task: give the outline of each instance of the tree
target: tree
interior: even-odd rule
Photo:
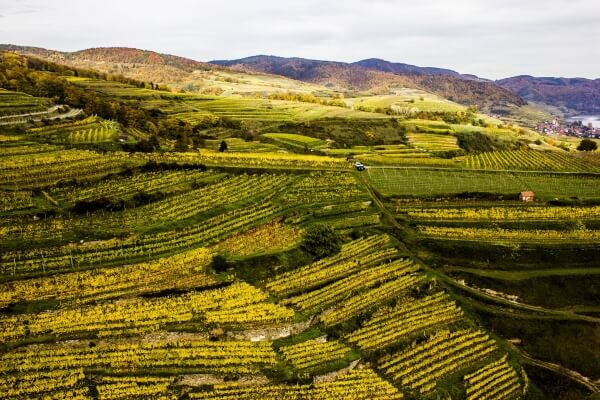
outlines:
[[[228,265],[227,261],[225,257],[219,254],[218,254],[214,256],[210,265],[214,270],[215,272],[219,273],[227,271]]]
[[[153,150],[159,149],[160,147],[160,142],[157,136],[153,134],[152,134],[149,139],[148,141]]]
[[[322,225],[316,225],[318,226],[313,226],[307,229],[301,247],[316,259],[320,259],[326,257],[339,253],[341,249],[341,242],[340,238],[332,228]]]
[[[181,138],[177,140],[174,147],[174,151],[179,152],[184,152],[188,151],[188,144],[184,141],[185,140]]]
[[[597,150],[597,143],[589,139],[583,139],[580,143],[577,148],[578,151],[593,151]]]
[[[226,142],[224,140],[220,142],[219,148],[219,152],[224,152],[228,150],[228,146]]]

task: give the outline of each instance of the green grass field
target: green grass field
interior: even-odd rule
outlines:
[[[465,166],[472,169],[511,170],[554,171],[579,172],[600,172],[600,166],[591,163],[564,152],[549,151],[545,152],[530,150],[520,151],[507,151],[483,153],[469,156],[465,160]]]
[[[447,195],[454,195],[466,192],[484,192],[516,196],[519,192],[533,190],[538,198],[548,200],[555,198],[567,198],[574,197],[599,199],[600,195],[600,176],[592,176],[581,174],[557,174],[494,172],[483,172],[459,170],[441,170],[410,168],[378,168],[374,167],[367,170],[368,177],[379,192],[386,196],[400,196],[431,197]]]

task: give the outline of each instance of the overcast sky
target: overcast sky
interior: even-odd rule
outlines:
[[[237,58],[259,54],[268,54],[343,61],[354,61],[373,57],[423,66],[444,67],[489,78],[499,78],[522,74],[541,76],[558,76],[600,78],[600,0],[338,0],[211,0],[0,0],[0,43],[28,45],[66,51],[73,51],[91,47],[122,46],[141,48],[188,57],[202,61]]]

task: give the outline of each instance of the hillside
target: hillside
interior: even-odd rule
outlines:
[[[501,115],[510,120],[532,126],[539,122],[538,118],[530,119],[528,114],[520,111],[525,104],[522,99],[484,79],[441,68],[421,67],[375,59],[364,60],[351,64],[347,63],[267,56],[253,56],[245,59],[207,63],[151,51],[120,47],[96,48],[73,52],[62,52],[40,48],[11,45],[0,45],[0,49],[11,51],[78,68],[97,70],[112,75],[122,75],[129,78],[168,86],[175,89],[207,94],[268,95],[274,93],[292,91],[332,98],[342,92],[356,92],[372,94],[394,94],[400,88],[410,88],[423,90],[465,105],[476,105],[484,112]]]
[[[440,75],[459,76],[460,74],[455,71],[447,69],[431,67],[421,67],[413,65],[401,63],[394,63],[386,60],[375,58],[361,60],[351,64],[354,65],[383,72],[389,72],[399,74],[423,74]]]
[[[578,400],[600,394],[600,256],[600,159],[596,153],[564,151],[550,138],[483,114],[474,109],[418,89],[397,88],[394,94],[328,98],[301,92],[243,96],[224,92],[219,95],[182,92],[143,81],[0,51],[0,386],[3,399],[140,400],[144,399],[329,400],[482,400]],[[319,87],[269,75],[257,75],[263,84],[288,81],[299,87]],[[533,191],[533,201],[520,201],[522,191]],[[367,169],[359,171],[353,162],[363,162]],[[238,88],[249,83],[224,82]]]
[[[34,47],[10,45],[0,45],[0,50],[11,51],[46,59],[56,62],[66,64],[86,61],[95,62],[133,64],[144,64],[156,66],[169,66],[190,72],[197,70],[207,70],[220,69],[213,65],[177,56],[159,53],[152,51],[123,47],[114,47],[94,48],[73,52],[63,52]]]
[[[568,114],[600,114],[600,79],[593,80],[582,78],[561,78],[522,76],[517,76],[500,80],[496,82],[500,86],[525,99],[532,102],[545,104],[560,108],[564,112]]]
[[[372,59],[360,61],[352,64],[339,62],[312,60],[299,58],[287,58],[261,55],[235,60],[217,60],[210,63],[242,70],[258,71],[286,76],[295,79],[330,86],[338,86],[346,89],[363,91],[388,92],[395,87],[404,86],[428,91],[463,104],[475,104],[483,108],[489,107],[500,104],[513,104],[519,106],[526,104],[523,100],[517,96],[491,82],[477,79],[471,76],[461,75],[453,71],[436,68],[424,68]]]
[[[129,78],[168,86],[175,89],[208,94],[269,94],[275,92],[292,91],[308,93],[318,93],[331,94],[329,90],[321,86],[301,82],[270,74],[246,73],[234,71],[211,64],[176,56],[158,53],[152,51],[121,47],[94,48],[73,52],[63,52],[34,47],[10,45],[0,45],[0,49],[78,68],[95,70],[112,75],[122,75]]]
[[[371,58],[352,63],[354,65],[383,72],[389,72],[397,74],[426,75],[439,75],[457,77],[468,80],[479,80],[484,81],[486,80],[473,75],[465,74],[461,74],[453,70],[434,67],[423,67],[402,63],[397,63],[375,58]]]

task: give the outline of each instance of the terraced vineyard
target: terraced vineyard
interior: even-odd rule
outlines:
[[[458,331],[454,332],[440,331],[426,341],[418,345],[414,345],[397,355],[393,355],[389,361],[383,361],[380,366],[386,374],[401,385],[421,394],[425,394],[435,389],[439,380],[446,375],[466,368],[496,351],[495,343],[485,333],[478,331]]]
[[[267,133],[262,135],[263,136],[276,142],[279,142],[285,145],[289,145],[294,147],[307,148],[317,148],[325,145],[326,143],[321,140],[306,136],[294,134],[278,133]]]
[[[348,340],[366,350],[372,350],[388,346],[402,339],[436,326],[450,323],[456,321],[462,317],[462,311],[442,293],[399,304],[393,309],[383,309],[380,314],[365,322],[362,328],[350,334]]]
[[[9,192],[1,192],[0,203],[0,211],[5,212],[21,209],[29,208],[33,206],[32,191],[11,191]]]
[[[410,88],[397,88],[394,95],[376,96],[365,97],[347,100],[347,102],[352,104],[355,108],[360,109],[362,108],[374,111],[381,109],[390,108],[396,111],[403,111],[407,113],[415,113],[419,111],[450,112],[461,112],[465,110],[465,107],[455,103],[423,91]]]
[[[265,294],[245,284],[194,294],[193,292],[187,295],[153,300],[142,299],[107,302],[100,305],[87,305],[38,314],[33,318],[24,319],[16,318],[9,318],[2,320],[3,330],[0,334],[2,342],[40,335],[50,332],[55,336],[90,333],[95,333],[98,337],[106,336],[138,334],[158,330],[168,324],[180,323],[202,318],[207,324],[217,324],[231,325],[247,323],[261,324],[285,321],[293,318],[293,312],[281,306],[261,302],[267,298]],[[66,321],[78,321],[69,323]],[[207,283],[211,283],[209,278]]]
[[[529,150],[527,151],[520,150],[516,151],[508,151],[484,153],[470,156],[465,159],[465,167],[473,169],[508,170],[554,171],[585,172],[600,172],[597,166],[593,165],[566,153],[553,151],[544,152]]]
[[[104,197],[109,197],[119,199],[125,199],[130,198],[140,191],[150,194],[161,192],[162,193],[175,193],[189,189],[191,184],[209,182],[215,179],[219,178],[220,174],[210,174],[195,170],[182,170],[180,171],[150,172],[145,174],[128,177],[121,177],[101,182],[96,182],[90,184],[67,188],[57,188],[49,192],[50,196],[57,201],[68,203],[74,203],[78,201],[84,201]]]
[[[88,269],[105,265],[117,265],[128,262],[150,258],[217,242],[229,236],[251,228],[256,224],[273,218],[281,212],[281,208],[267,202],[227,212],[205,220],[200,226],[192,225],[185,228],[152,233],[141,236],[133,235],[123,238],[115,238],[93,242],[7,251],[1,255],[0,268],[3,273],[12,277],[43,275],[49,272],[58,273],[76,269]]]
[[[332,326],[346,322],[381,305],[392,300],[415,286],[419,283],[419,278],[412,276],[404,276],[385,283],[376,288],[370,289],[346,300],[334,307],[326,311],[319,319],[327,326]]]
[[[200,164],[210,166],[245,167],[260,168],[310,169],[342,169],[349,170],[349,165],[345,160],[338,158],[317,156],[313,155],[302,155],[290,153],[243,152],[233,153],[226,153],[207,150],[203,150],[198,153],[187,153],[153,154],[149,157],[158,162],[172,162],[186,164]]]
[[[471,240],[494,241],[502,241],[506,240],[539,242],[550,241],[560,241],[571,242],[575,241],[592,243],[597,241],[600,236],[600,231],[596,230],[583,229],[570,231],[550,230],[551,229],[537,230],[511,230],[499,228],[497,229],[475,228],[462,228],[420,226],[419,231],[425,235],[455,240]]]
[[[265,143],[257,141],[246,141],[242,139],[238,138],[227,138],[222,140],[207,140],[206,142],[208,147],[216,151],[219,149],[221,142],[227,143],[227,147],[229,151],[236,152],[248,152],[252,153],[263,152],[274,152],[283,150],[280,146],[273,144],[269,143]]]
[[[461,163],[461,158],[457,158],[451,159],[436,157],[435,152],[442,152],[450,150],[458,150],[455,144],[456,138],[452,136],[448,136],[433,134],[408,134],[409,137],[415,136],[421,137],[422,142],[415,142],[411,141],[407,144],[388,144],[373,146],[355,146],[348,149],[326,148],[322,150],[331,155],[350,155],[368,165],[377,166],[381,165],[386,166],[454,167],[460,167]],[[428,136],[432,136],[434,140],[430,141]]]
[[[332,341],[325,341],[314,339],[297,344],[282,348],[283,357],[293,365],[297,369],[301,371],[308,370],[320,367],[324,364],[335,362],[349,355],[352,351],[350,348],[338,342]]]
[[[471,400],[483,398],[488,399],[502,399],[516,397],[520,396],[524,388],[520,385],[518,375],[514,369],[508,364],[506,356],[501,359],[491,363],[471,374],[464,377],[467,384],[467,399]]]
[[[409,133],[407,136],[410,144],[419,149],[436,152],[451,151],[459,150],[460,149],[457,142],[457,138],[455,136],[430,134],[424,133]]]
[[[0,397],[10,399],[243,399],[252,400],[477,399],[538,400],[558,391],[566,397],[598,392],[598,243],[600,228],[600,179],[593,162],[558,151],[511,150],[525,143],[533,145],[540,136],[417,89],[395,88],[393,94],[370,96],[353,91],[344,105],[336,85],[301,84],[279,77],[189,64],[198,85],[185,85],[185,92],[171,91],[159,80],[141,82],[110,72],[110,76],[26,59],[7,65],[21,56],[0,52],[0,77],[11,76],[23,87],[61,89],[69,109],[43,98],[0,90],[0,125],[5,112],[78,112],[63,119],[38,119],[0,126]],[[168,64],[110,63],[120,73],[175,73],[174,60],[154,55]],[[495,151],[475,153],[471,146],[479,139]],[[533,203],[518,200],[522,191],[534,191]],[[356,159],[367,164],[366,172],[354,169]]]
[[[204,99],[197,101],[189,101],[190,105],[199,112],[201,117],[212,114],[221,117],[250,121],[281,122],[308,121],[323,118],[354,118],[377,119],[385,118],[385,116],[362,112],[344,108],[317,104],[292,102],[288,101],[230,97],[222,98]],[[195,114],[184,114],[185,119],[196,118]]]
[[[23,349],[3,354],[1,371],[5,373],[24,372],[30,373],[41,372],[60,365],[66,365],[70,368],[76,369],[94,366],[102,367],[114,372],[139,371],[150,368],[173,368],[180,371],[192,370],[219,373],[238,373],[244,375],[256,373],[262,368],[273,368],[277,360],[275,352],[267,342],[254,343],[237,341],[223,341],[218,343],[198,340],[163,340],[159,341],[136,343],[122,343],[111,341],[102,341],[90,350],[89,345],[73,344],[45,345],[35,351]],[[26,362],[35,358],[34,362]]]
[[[22,117],[26,118],[33,113],[41,113],[47,110],[50,103],[48,100],[34,97],[24,93],[11,91],[0,88],[0,123],[5,122],[9,122],[16,117],[18,118]]]
[[[6,306],[16,301],[40,301],[48,299],[77,299],[81,303],[98,299],[106,299],[130,293],[140,293],[164,290],[179,287],[203,287],[217,284],[216,278],[201,272],[210,262],[212,253],[205,248],[201,248],[173,256],[123,267],[92,270],[85,272],[74,272],[34,279],[10,282],[2,284],[1,306]]]
[[[36,128],[30,129],[28,132],[30,136],[37,139],[42,139],[54,143],[95,143],[116,141],[120,135],[120,127],[113,121],[108,121],[102,120],[97,117],[90,117],[80,121],[63,123],[46,127]]]
[[[376,236],[365,239],[354,241],[347,244],[343,247],[339,254],[333,257],[323,259],[292,272],[287,273],[275,279],[267,284],[267,289],[272,292],[279,295],[290,294],[300,290],[305,290],[332,280],[338,277],[343,277],[366,266],[370,263],[378,262],[395,255],[396,251],[393,249],[382,250],[377,252],[373,252],[374,247],[384,245],[388,242],[389,238],[382,236]],[[359,259],[355,258],[365,255]]]
[[[348,296],[348,294],[354,291],[370,287],[394,277],[403,275],[412,271],[410,260],[400,260],[389,263],[385,263],[373,268],[367,269],[356,273],[316,290],[292,297],[285,301],[286,304],[291,304],[302,310],[307,310],[331,306]]]
[[[391,400],[402,399],[403,395],[393,386],[379,377],[374,371],[367,369],[360,369],[342,375],[333,381],[300,386],[278,385],[265,385],[245,386],[233,384],[216,385],[212,392],[202,393],[190,393],[190,399],[228,399],[232,398],[248,400],[269,399],[267,400],[300,398],[307,399],[336,399],[341,396],[351,400],[364,399],[367,395],[370,399],[379,400]]]
[[[462,220],[483,221],[519,221],[528,220],[532,221],[541,220],[550,220],[571,219],[575,220],[596,219],[600,218],[600,207],[596,206],[586,207],[570,207],[516,206],[514,205],[509,207],[498,207],[494,206],[488,207],[483,206],[477,207],[468,206],[458,207],[433,207],[429,208],[419,207],[403,209],[398,206],[397,211],[406,211],[406,214],[412,219],[434,221],[458,221]]]
[[[142,164],[141,160],[134,158],[125,153],[115,153],[108,156],[103,156],[93,151],[77,150],[59,150],[35,156],[34,160],[30,155],[24,155],[0,159],[0,181],[3,186],[20,189],[27,188],[40,188],[55,184],[60,181],[66,181],[76,179],[83,181],[93,179],[111,174],[117,173],[128,167]]]

